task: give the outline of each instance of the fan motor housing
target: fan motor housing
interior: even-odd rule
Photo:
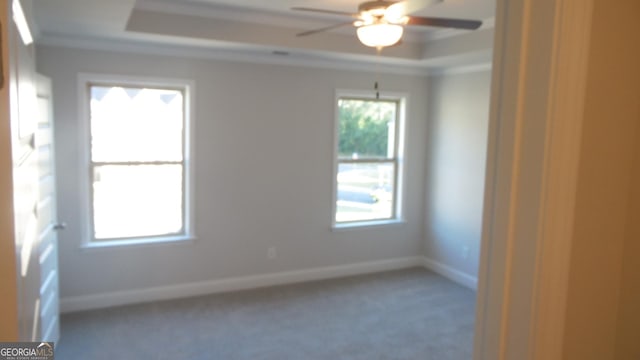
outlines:
[[[366,12],[370,12],[374,10],[384,10],[389,6],[397,2],[394,1],[377,0],[375,1],[368,1],[360,4],[358,8],[359,13]]]

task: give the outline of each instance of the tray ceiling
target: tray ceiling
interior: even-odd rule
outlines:
[[[200,53],[213,52],[224,52],[264,57],[286,55],[292,58],[319,61],[339,61],[359,63],[382,63],[390,66],[420,69],[451,67],[473,63],[490,61],[493,33],[493,14],[496,0],[433,0],[432,4],[414,13],[419,16],[452,17],[484,20],[483,28],[473,32],[447,29],[408,27],[401,45],[383,49],[381,54],[360,44],[356,38],[354,28],[347,26],[337,30],[300,38],[295,36],[297,32],[326,26],[349,20],[338,16],[291,11],[291,7],[297,6],[355,12],[360,0],[168,0],[37,0],[32,2],[36,25],[37,42],[44,44],[100,48],[104,46],[112,48],[119,45],[143,49],[169,46],[178,49],[189,49]]]

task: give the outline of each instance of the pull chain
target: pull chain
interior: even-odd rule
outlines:
[[[377,47],[377,57],[376,66],[375,77],[378,78],[380,74],[379,68],[380,64],[379,60],[381,55],[382,47]],[[376,80],[374,84],[374,88],[376,97],[376,100],[379,100],[380,96],[379,89],[379,84],[377,80]]]

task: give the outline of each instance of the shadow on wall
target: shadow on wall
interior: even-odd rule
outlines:
[[[427,198],[425,231],[426,241],[425,248],[427,257],[434,262],[451,268],[477,278],[482,227],[484,188],[486,165],[486,151],[488,138],[491,72],[488,68],[484,70],[466,73],[442,75],[432,78],[431,89],[431,107],[429,127],[429,153],[427,167]]]

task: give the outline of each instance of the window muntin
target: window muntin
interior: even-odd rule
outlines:
[[[334,219],[335,224],[343,224],[396,219],[398,215],[397,203],[399,167],[398,156],[398,133],[400,118],[400,100],[358,98],[354,97],[339,97],[337,103],[338,108],[337,171],[335,194],[336,199]]]
[[[89,83],[90,169],[91,239],[97,241],[123,240],[186,235],[186,156],[186,88],[94,83]]]

